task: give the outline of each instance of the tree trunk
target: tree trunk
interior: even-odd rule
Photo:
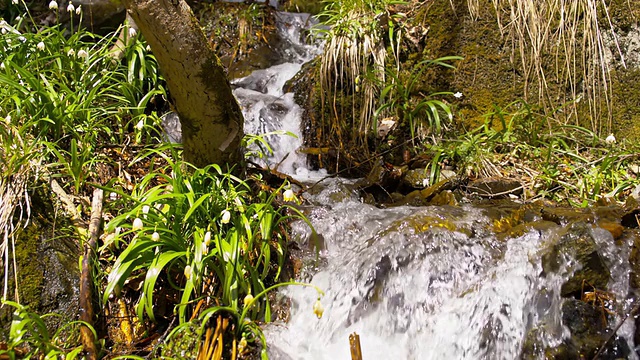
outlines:
[[[239,106],[233,95],[223,67],[208,42],[189,6],[182,0],[123,0],[125,6],[149,44],[164,76],[182,126],[182,140],[184,147],[183,159],[199,167],[215,163],[233,165],[241,160],[239,147],[243,134],[243,117]]]

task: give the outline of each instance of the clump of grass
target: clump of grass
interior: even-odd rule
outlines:
[[[600,135],[610,133],[612,124],[611,83],[610,73],[611,57],[605,40],[606,32],[602,30],[604,26],[608,26],[610,35],[613,39],[624,67],[624,57],[617,42],[616,33],[609,15],[607,2],[590,0],[519,0],[515,1],[491,0],[501,32],[511,41],[513,49],[518,53],[525,82],[525,99],[532,83],[537,85],[538,102],[552,109],[559,105],[552,97],[548,89],[548,77],[554,75],[568,91],[567,97],[562,96],[560,102],[572,102],[566,108],[565,124],[572,123],[579,126],[576,106],[581,100],[587,102],[590,115],[590,129]],[[549,74],[542,61],[549,56],[554,57],[557,65],[556,74]],[[484,2],[477,0],[468,0],[468,5],[472,16],[479,17],[479,11]],[[603,100],[605,107],[601,106]],[[602,24],[604,18],[606,23]]]
[[[389,43],[392,48],[399,46],[401,36],[398,25],[394,21],[390,9],[392,5],[404,2],[389,0],[364,1],[360,0],[334,0],[327,1],[324,11],[318,15],[325,25],[330,26],[329,30],[325,30],[326,36],[325,48],[321,60],[319,79],[322,89],[330,96],[325,99],[325,94],[321,92],[322,104],[331,103],[333,116],[335,121],[335,132],[339,134],[345,129],[352,129],[351,137],[366,142],[366,135],[375,130],[374,115],[379,94],[379,84],[385,84],[385,70],[388,60],[387,47]],[[336,108],[337,97],[344,93],[354,94],[359,100],[358,106],[354,102],[351,108],[353,124],[345,124],[345,116]]]

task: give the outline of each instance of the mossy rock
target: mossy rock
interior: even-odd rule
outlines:
[[[19,301],[22,305],[28,306],[30,310],[40,315],[55,313],[62,317],[47,317],[47,324],[50,331],[56,329],[59,325],[75,319],[78,311],[79,281],[78,261],[79,251],[76,243],[71,240],[63,239],[53,239],[49,236],[52,232],[49,222],[37,218],[32,218],[28,226],[17,233],[15,247],[16,251],[14,255],[17,264]],[[10,325],[12,308],[4,307],[0,312],[0,328],[6,329]],[[14,283],[14,271],[10,265],[9,284]],[[15,299],[14,287],[10,287],[11,292],[7,298]],[[5,276],[3,267],[0,271],[0,276]]]

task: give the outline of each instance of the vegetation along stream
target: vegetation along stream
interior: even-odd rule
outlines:
[[[301,359],[638,359],[640,355],[640,147],[640,45],[637,4],[632,1],[550,0],[431,0],[223,1],[193,0],[53,1],[43,4],[14,0],[1,3],[0,42],[0,272],[3,277],[0,359]]]

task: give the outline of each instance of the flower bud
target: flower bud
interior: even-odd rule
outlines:
[[[140,218],[136,218],[133,222],[132,226],[132,230],[137,231],[135,230],[139,230],[143,228],[143,223],[141,219]]]
[[[225,224],[229,223],[231,218],[231,214],[228,210],[224,210],[221,214],[221,223]]]
[[[57,10],[58,8],[58,3],[54,0],[52,0],[49,4],[49,6],[48,4],[49,9],[53,10]]]
[[[324,311],[324,309],[320,301],[320,299],[317,299],[313,306],[313,311],[315,315],[316,315],[318,319],[322,318],[323,313]]]

